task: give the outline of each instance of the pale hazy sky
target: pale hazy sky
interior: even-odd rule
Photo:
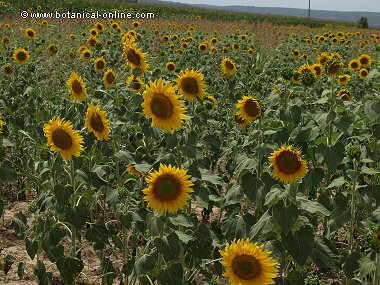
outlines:
[[[224,6],[231,5],[261,6],[262,7],[276,7],[299,8],[308,8],[308,0],[173,0],[173,1],[190,4],[204,4]],[[350,11],[359,11],[380,12],[380,0],[311,0],[311,8],[318,10],[327,10]]]

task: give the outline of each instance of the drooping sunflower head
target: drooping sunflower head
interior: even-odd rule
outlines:
[[[12,75],[14,71],[13,72],[13,67],[9,64],[5,64],[7,65],[4,65],[2,69],[3,69],[3,73],[7,76],[11,76]]]
[[[350,101],[352,99],[352,95],[350,91],[346,89],[343,89],[339,91],[336,95],[338,97],[343,101]]]
[[[185,206],[190,197],[190,193],[194,190],[191,188],[193,184],[190,179],[191,177],[187,174],[187,170],[173,167],[169,164],[168,166],[161,164],[158,171],[153,172],[145,179],[149,186],[143,190],[144,195],[144,200],[148,202],[148,206],[154,210],[162,214],[168,212],[172,214],[175,214]]]
[[[99,57],[95,59],[94,63],[94,67],[96,71],[97,72],[101,72],[105,69],[106,65],[106,62],[104,58],[103,57]]]
[[[23,49],[24,48],[19,48],[14,51],[13,56],[12,56],[14,60],[18,63],[22,64],[27,62],[30,56],[27,50]]]
[[[363,68],[359,70],[358,74],[361,79],[363,79],[367,78],[367,77],[369,73],[367,69]]]
[[[142,90],[144,86],[144,84],[140,77],[136,77],[133,75],[130,75],[126,81],[126,85],[133,89],[133,90],[138,91]]]
[[[90,133],[92,132],[99,141],[108,140],[110,136],[110,128],[109,121],[107,118],[107,114],[105,111],[101,110],[99,106],[95,105],[89,104],[87,110],[85,122],[85,126],[88,132]]]
[[[175,71],[176,67],[175,63],[171,61],[166,64],[166,69],[170,72],[171,72]]]
[[[29,39],[34,39],[36,36],[37,32],[32,28],[26,28],[24,32],[26,37],[31,38]]]
[[[353,59],[349,62],[349,66],[348,64],[350,70],[355,71],[356,71],[360,70],[361,66],[361,64],[359,60],[357,59]]]
[[[76,72],[72,72],[67,82],[66,81],[66,86],[68,87],[70,94],[70,99],[80,102],[85,100],[86,94],[86,86],[82,78]]]
[[[221,263],[225,269],[224,276],[229,279],[230,284],[237,285],[259,285],[274,284],[274,280],[272,280],[278,276],[277,262],[271,257],[271,252],[267,251],[261,246],[255,243],[250,242],[248,238],[244,240],[235,240],[230,244],[228,244],[224,249],[219,251],[222,257]]]
[[[221,65],[221,69],[224,75],[228,77],[232,76],[233,75],[237,72],[237,69],[235,64],[232,60],[228,58],[224,58],[222,61]]]
[[[247,51],[249,55],[252,55],[254,51],[253,48],[248,48]]]
[[[345,74],[343,75],[341,75],[338,77],[338,81],[337,81],[339,85],[347,85],[349,82],[351,77],[349,76],[351,75]]]
[[[372,60],[370,56],[367,54],[364,54],[360,55],[358,59],[362,67],[366,67],[371,65],[372,64]]]
[[[294,149],[290,146],[282,146],[279,150],[272,152],[271,156],[269,157],[270,163],[273,169],[272,173],[273,177],[282,182],[286,184],[293,183],[301,179],[306,175],[308,171],[308,167],[306,162],[302,159],[300,151]]]
[[[168,133],[171,133],[175,130],[179,130],[182,126],[182,120],[188,117],[185,114],[185,109],[183,106],[183,102],[175,93],[174,87],[169,83],[165,83],[162,78],[150,83],[144,92],[143,95],[144,100],[142,104],[145,116],[152,119],[152,125],[162,129],[163,130]]]
[[[204,77],[203,74],[197,71],[191,70],[183,70],[185,71],[181,71],[176,81],[177,83],[177,87],[179,91],[187,100],[192,101],[198,99],[202,99],[206,94],[205,89],[206,91],[206,85],[204,81]]]
[[[60,152],[64,160],[71,160],[73,155],[78,158],[83,150],[82,142],[83,144],[83,137],[79,133],[79,131],[73,129],[73,124],[69,121],[65,121],[60,118],[54,118],[44,125],[44,132],[47,139],[47,144],[52,151],[56,151]]]
[[[109,69],[104,73],[103,77],[103,81],[104,85],[106,88],[110,88],[115,84],[116,80],[116,76],[115,72],[111,69]]]
[[[50,44],[47,49],[47,50],[49,54],[49,55],[53,56],[53,55],[57,54],[58,50],[58,47],[54,44]]]
[[[146,62],[146,58],[147,54],[144,53],[133,44],[128,44],[124,45],[124,55],[127,59],[129,66],[133,69],[139,68],[142,72],[145,72],[148,67],[148,65]]]
[[[261,108],[260,104],[254,97],[250,96],[244,96],[241,100],[240,99],[236,105],[237,111],[238,116],[239,116],[249,123],[255,120],[260,117],[261,113]]]

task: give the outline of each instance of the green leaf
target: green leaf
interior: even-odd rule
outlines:
[[[331,215],[330,211],[324,207],[324,206],[319,203],[315,201],[311,201],[303,197],[301,197],[297,196],[297,202],[301,203],[300,204],[300,209],[309,212],[309,213],[327,217]]]
[[[120,151],[116,153],[115,154],[115,155],[117,158],[126,162],[134,162],[134,161],[133,157],[131,153],[127,151]]]
[[[252,238],[253,238],[257,237],[264,228],[266,226],[270,226],[271,222],[271,215],[269,214],[269,210],[267,210],[261,217],[258,222],[254,225],[252,227],[250,231],[251,236],[252,234]]]
[[[379,174],[380,172],[371,168],[369,168],[365,166],[363,166],[361,170],[361,173],[369,175],[372,175]]]
[[[318,268],[324,268],[335,269],[337,264],[337,257],[328,246],[324,241],[322,238],[316,237],[314,240],[314,247],[312,253],[312,257],[315,263],[317,264]]]
[[[227,206],[238,204],[240,204],[241,192],[239,185],[233,185],[227,192],[225,196],[225,201],[224,205]]]
[[[170,222],[175,226],[192,227],[194,226],[192,222],[189,221],[186,217],[182,215],[179,215],[175,217],[169,217]]]
[[[183,276],[184,272],[181,263],[174,263],[169,267],[159,273],[158,278],[159,284],[165,285],[182,284],[183,282]]]
[[[287,206],[286,207],[284,203],[281,199],[277,204],[276,203],[272,210],[273,214],[273,218],[282,229],[283,233],[287,234],[291,229],[292,226],[296,221],[299,215],[297,207],[292,204]]]
[[[209,170],[200,168],[199,170],[201,174],[201,179],[215,185],[225,185],[219,176],[214,174],[210,171]]]
[[[265,203],[264,205],[270,208],[275,204],[286,196],[286,191],[278,187],[274,186],[269,193],[268,192],[265,199]]]
[[[324,173],[322,168],[314,168],[310,170],[307,175],[303,180],[303,181],[308,188],[313,189],[314,189],[319,186],[320,183],[324,177]]]
[[[345,260],[343,266],[344,273],[349,277],[352,278],[355,276],[355,272],[359,269],[359,261],[361,257],[361,256],[360,252],[355,251],[351,253],[345,258]]]
[[[181,231],[177,231],[179,230],[175,231],[175,232],[177,235],[180,241],[181,241],[185,244],[189,244],[187,243],[193,239],[193,236],[186,234]]]
[[[308,257],[309,257],[312,251],[314,242],[313,238],[314,234],[312,228],[308,226],[304,226],[298,231],[294,233],[290,233],[286,235],[282,235],[282,240],[285,247],[293,257],[300,266],[304,266]]]
[[[15,170],[10,168],[2,167],[0,167],[0,182],[6,183],[13,182],[17,181],[17,174]]]
[[[64,258],[66,257],[59,259],[57,262],[57,267],[60,272],[60,274],[63,279],[67,284],[71,284],[73,283],[75,279],[83,269],[84,267],[83,261],[79,259],[70,257]]]
[[[28,254],[32,260],[33,260],[37,252],[38,248],[38,241],[35,240],[31,242],[28,238],[25,241],[26,249]]]
[[[5,138],[3,138],[2,143],[4,147],[10,147],[14,146],[14,143],[13,143],[9,140]]]
[[[25,268],[25,263],[23,262],[19,262],[18,267],[17,273],[20,280],[22,280],[24,278]]]
[[[143,275],[148,273],[153,270],[155,266],[157,263],[157,255],[154,253],[150,254],[145,254],[141,256],[136,260],[135,265],[135,270],[138,276],[139,275]]]
[[[152,167],[150,164],[144,163],[138,163],[140,164],[135,164],[134,167],[135,167],[137,171],[144,173],[148,173]]]
[[[106,176],[106,171],[103,169],[107,166],[103,165],[99,165],[97,166],[95,165],[92,170],[92,172],[96,173],[96,174],[100,180],[102,180],[104,182],[108,183],[108,181],[104,179],[105,174]]]
[[[323,157],[327,167],[332,171],[336,169],[340,164],[342,161],[344,157],[345,149],[342,143],[341,144],[340,142],[335,145],[331,147],[326,146],[322,145],[320,146],[322,153]]]
[[[327,189],[339,187],[345,184],[346,182],[343,176],[342,176],[340,177],[339,177],[333,180],[327,187]]]

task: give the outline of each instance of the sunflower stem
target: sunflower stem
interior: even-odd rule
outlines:
[[[74,161],[72,160],[70,164],[71,168],[71,185],[73,190],[72,197],[72,207],[75,207],[75,194],[76,190],[75,183],[75,170]],[[71,255],[74,259],[76,256],[76,229],[74,225],[72,223],[71,228],[72,235],[71,237],[72,241],[71,250]]]
[[[351,205],[351,217],[349,237],[349,246],[351,253],[354,248],[354,232],[356,224],[356,204],[355,206],[356,200],[356,193],[357,173],[357,164],[356,159],[353,160],[354,168],[354,173],[352,186]]]

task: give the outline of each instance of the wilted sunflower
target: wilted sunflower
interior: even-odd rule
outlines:
[[[183,102],[180,98],[180,96],[175,95],[175,91],[173,86],[169,83],[165,83],[162,78],[150,83],[144,92],[143,95],[144,100],[142,104],[145,116],[152,119],[152,125],[162,129],[166,132],[171,133],[175,130],[181,129],[182,125],[182,120],[188,117],[184,114],[186,109],[182,106]]]
[[[72,72],[66,84],[70,92],[70,99],[80,102],[85,100],[86,94],[86,86],[83,80],[76,72]]]
[[[201,99],[206,95],[205,88],[206,90],[206,85],[204,81],[204,77],[203,74],[197,71],[193,70],[184,70],[186,71],[181,71],[176,81],[177,83],[177,87],[181,95],[183,95],[187,100],[191,101]]]
[[[53,55],[57,54],[58,50],[58,47],[54,44],[50,44],[47,49],[47,50],[49,54],[49,55],[53,56]]]
[[[33,39],[35,38],[37,33],[36,32],[33,28],[26,28],[24,32],[26,37],[31,38],[29,39]]]
[[[109,69],[104,73],[103,80],[104,85],[106,88],[110,88],[115,84],[116,80],[116,76],[115,72],[111,69]]]
[[[363,68],[358,72],[359,77],[362,79],[368,78],[367,77],[369,73],[367,69]]]
[[[164,214],[167,212],[175,214],[185,206],[190,197],[190,193],[194,190],[191,188],[194,184],[190,181],[191,176],[187,174],[187,170],[161,164],[160,165],[159,170],[152,173],[145,179],[149,186],[143,190],[144,195],[144,200],[148,202],[148,206],[159,213]]]
[[[133,89],[133,90],[138,91],[144,88],[144,84],[140,77],[136,77],[133,75],[131,75],[131,77],[130,75],[126,81],[126,85]]]
[[[349,90],[345,89],[343,89],[339,91],[336,95],[338,97],[343,101],[350,101],[352,97],[352,95]]]
[[[254,97],[250,96],[243,96],[243,98],[236,103],[236,107],[238,110],[236,114],[242,118],[247,122],[249,123],[252,121],[256,120],[261,114],[261,107],[259,103]]]
[[[109,121],[107,118],[107,114],[105,111],[101,110],[99,106],[95,105],[89,104],[87,110],[85,122],[85,126],[88,132],[90,133],[92,132],[99,141],[108,140],[110,135],[110,130]]]
[[[372,61],[371,57],[367,54],[363,54],[361,55],[360,55],[358,59],[362,67],[366,67],[371,65]]]
[[[85,60],[88,60],[91,56],[91,51],[89,49],[85,48],[81,53],[81,57]]]
[[[11,76],[13,73],[13,69],[11,65],[9,64],[7,64],[3,66],[3,73],[8,76]]]
[[[313,64],[311,67],[312,70],[316,77],[319,78],[321,77],[323,71],[323,67],[322,65],[317,63],[318,64]]]
[[[224,58],[222,61],[221,65],[221,69],[225,76],[229,77],[230,76],[234,75],[237,71],[236,65],[235,64],[232,60],[228,58]]]
[[[99,57],[94,60],[94,67],[96,71],[97,72],[101,72],[105,69],[106,65],[106,62],[104,58],[103,57]]]
[[[293,183],[301,179],[305,176],[308,171],[308,167],[306,162],[302,159],[300,150],[295,150],[290,146],[283,146],[278,150],[273,152],[269,158],[271,165],[273,168],[273,177],[282,182],[286,184]]]
[[[355,71],[356,71],[360,70],[361,66],[361,64],[359,60],[357,59],[353,59],[349,62],[349,66],[348,64],[350,70]]]
[[[249,242],[249,239],[241,240],[240,239],[227,245],[224,249],[219,251],[222,257],[221,262],[226,271],[223,275],[228,278],[231,285],[266,285],[275,283],[273,279],[277,277],[279,270],[275,267],[279,264],[271,257],[271,252],[267,251],[261,246],[256,243]]]
[[[166,64],[166,69],[170,72],[174,71],[176,68],[176,66],[174,62],[171,61]]]
[[[345,75],[340,75],[337,81],[338,84],[341,85],[347,85],[349,82],[351,77],[349,76],[351,75],[343,74]]]
[[[65,121],[60,118],[56,118],[51,120],[46,124],[44,126],[44,133],[48,140],[47,144],[52,151],[59,151],[61,154],[64,160],[71,160],[73,156],[79,157],[83,149],[82,142],[83,144],[83,137],[80,135],[78,130],[73,130],[73,124],[69,121]]]
[[[148,65],[146,62],[146,58],[147,54],[142,52],[141,50],[137,48],[135,44],[132,44],[128,45],[124,45],[124,51],[123,55],[127,58],[129,66],[134,70],[134,69],[138,68],[143,72],[145,72],[148,67]]]
[[[21,48],[14,50],[13,56],[12,56],[14,60],[18,63],[22,64],[28,61],[29,57],[30,57],[28,51],[22,48]]]

